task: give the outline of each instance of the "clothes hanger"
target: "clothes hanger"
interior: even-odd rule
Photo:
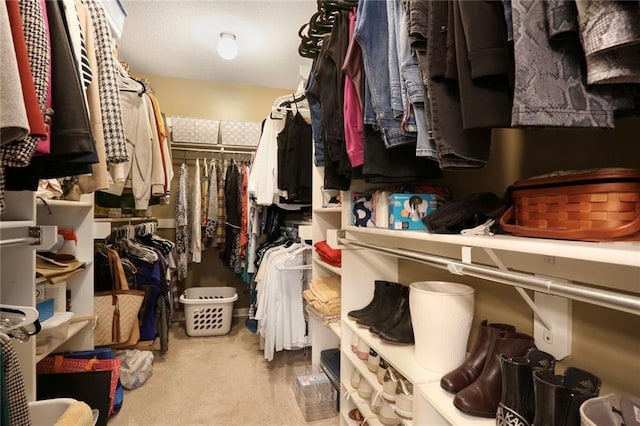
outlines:
[[[6,333],[7,337],[12,337],[21,342],[25,342],[29,340],[30,336],[37,334],[41,329],[41,325],[38,319],[38,311],[34,308],[24,306],[10,305],[0,305],[0,332]]]
[[[38,321],[38,312],[35,308],[24,306],[2,304],[0,307],[0,331],[8,332],[19,327],[25,327]]]

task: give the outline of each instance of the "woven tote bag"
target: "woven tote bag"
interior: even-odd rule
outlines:
[[[139,326],[138,319],[138,314],[144,299],[144,292],[136,290],[129,290],[126,276],[117,251],[107,248],[109,262],[113,285],[112,291],[98,292],[94,293],[94,312],[97,318],[94,334],[94,344],[98,346],[117,345],[130,342],[131,337]]]

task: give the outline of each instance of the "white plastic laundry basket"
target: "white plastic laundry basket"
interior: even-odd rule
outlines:
[[[230,333],[233,309],[233,304],[238,298],[236,289],[232,287],[196,287],[185,290],[178,300],[184,305],[186,325],[186,331],[189,336],[201,336],[224,335]]]

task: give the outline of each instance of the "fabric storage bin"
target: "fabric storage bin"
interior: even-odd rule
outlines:
[[[179,299],[183,305],[185,312],[186,331],[189,336],[201,336],[224,335],[230,333],[234,302],[239,298],[234,287],[195,287],[185,290]]]
[[[593,170],[558,172],[515,182],[509,190],[513,204],[501,217],[500,224],[504,230],[514,235],[545,238],[588,241],[640,240],[640,169],[607,168]]]

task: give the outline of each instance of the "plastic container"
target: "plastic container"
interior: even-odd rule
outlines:
[[[71,312],[62,312],[60,313],[54,313],[51,318],[41,323],[41,331],[36,336],[36,354],[42,354],[48,350],[50,351],[55,349],[67,339],[70,321],[74,314]]]
[[[54,315],[54,310],[55,302],[53,298],[46,298],[46,295],[43,301],[36,303],[36,308],[39,314],[37,319],[42,323],[45,321],[50,319]]]
[[[54,426],[60,418],[71,405],[78,400],[71,398],[54,398],[50,399],[34,401],[28,403],[32,425],[45,426]],[[95,425],[98,419],[97,412],[99,410],[93,410],[93,424]]]
[[[424,368],[436,372],[445,373],[459,366],[464,362],[466,354],[466,348],[474,312],[474,289],[467,285],[452,282],[432,281],[410,283],[410,293],[409,297],[411,316],[415,341],[415,358],[417,363]]]
[[[294,367],[295,381],[295,387],[296,399],[303,413],[305,420],[308,422],[335,416],[337,413],[336,408],[337,392],[331,383],[329,378],[323,371],[318,371],[310,366]]]
[[[224,335],[230,333],[233,309],[233,304],[238,298],[235,287],[195,287],[185,290],[178,300],[183,304],[185,312],[186,331],[189,336],[203,336]]]
[[[54,312],[65,312],[67,303],[66,302],[66,296],[67,286],[66,281],[61,281],[63,282],[48,284],[50,283],[44,284],[44,289],[45,299],[54,299]]]

